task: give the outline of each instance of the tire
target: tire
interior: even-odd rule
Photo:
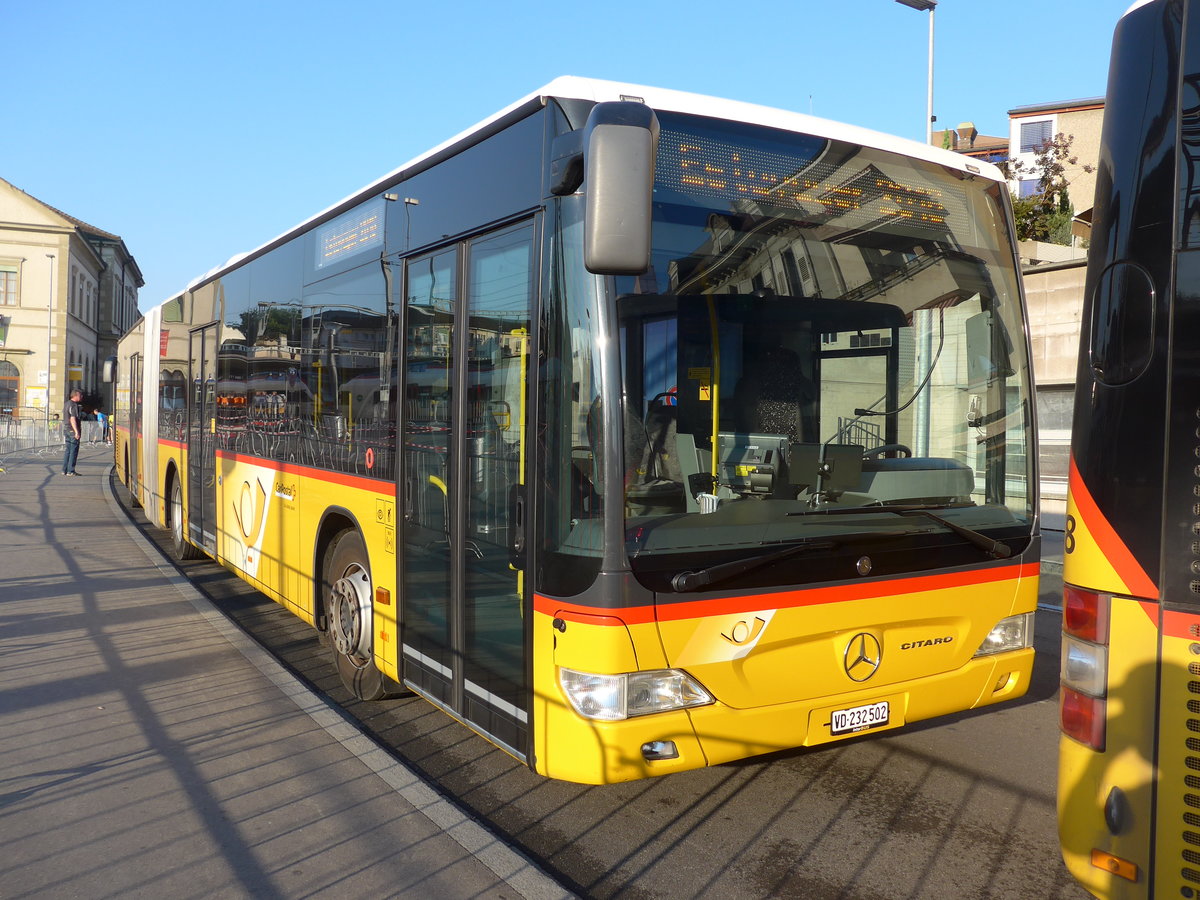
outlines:
[[[178,478],[172,480],[168,510],[169,522],[172,538],[172,545],[175,558],[179,561],[199,559],[202,555],[200,550],[188,542],[184,533],[183,500],[181,484]]]
[[[130,502],[132,508],[141,508],[142,505],[135,486],[132,479],[129,466],[128,451],[126,450],[124,461],[125,462],[124,471],[125,477],[123,483],[129,498]]]
[[[357,531],[347,530],[337,536],[326,557],[327,561],[322,579],[323,598],[328,626],[325,638],[330,647],[334,663],[342,684],[360,701],[377,701],[394,695],[397,685],[377,669],[373,661],[373,590],[365,544]]]

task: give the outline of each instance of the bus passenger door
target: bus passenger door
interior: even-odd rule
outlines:
[[[534,279],[534,225],[530,222],[462,243],[456,248],[409,262],[407,281],[406,386],[404,399],[402,505],[403,514],[402,607],[404,681],[523,757],[528,737],[527,641],[525,623],[526,582],[523,575],[526,522],[524,492],[527,437],[531,315]]]
[[[130,356],[129,367],[129,427],[126,457],[126,483],[131,495],[139,505],[145,505],[153,521],[155,518],[155,503],[147,504],[141,487],[142,467],[141,463],[142,441],[143,366],[141,354],[137,353]]]
[[[211,554],[216,555],[215,515],[216,509],[215,473],[216,359],[217,323],[192,332],[190,336],[190,361],[191,371],[188,413],[187,467],[188,527],[190,541]]]

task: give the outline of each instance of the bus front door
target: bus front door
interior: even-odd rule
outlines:
[[[215,454],[216,379],[215,375],[217,327],[215,323],[192,332],[190,336],[191,397],[188,406],[187,472],[188,530],[190,542],[216,556],[215,516],[216,511]]]
[[[533,292],[534,226],[527,223],[460,244],[453,249],[409,261],[407,287],[406,381],[403,430],[404,468],[401,484],[403,543],[402,575],[403,675],[405,682],[522,757],[527,753],[528,721],[526,584],[520,550],[526,546],[524,500],[530,314]]]

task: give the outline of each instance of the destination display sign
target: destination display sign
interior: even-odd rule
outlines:
[[[887,154],[877,151],[866,153],[827,152],[832,142],[819,138],[799,136],[794,150],[777,141],[756,141],[752,132],[744,140],[664,127],[661,133],[656,178],[659,185],[693,197],[725,201],[747,201],[804,211],[817,222],[835,219],[866,222],[886,219],[944,234],[953,227],[946,193],[954,189],[943,181],[924,181],[885,172]],[[909,161],[900,157],[908,173],[918,174]]]
[[[316,237],[316,268],[321,269],[339,262],[351,256],[382,245],[384,238],[384,200],[379,198],[356,208],[329,223],[318,230]]]

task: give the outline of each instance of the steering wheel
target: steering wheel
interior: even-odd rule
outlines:
[[[862,458],[865,460],[882,457],[886,454],[898,453],[907,458],[911,458],[913,454],[911,450],[908,446],[897,443],[891,443],[878,446],[864,453]]]

